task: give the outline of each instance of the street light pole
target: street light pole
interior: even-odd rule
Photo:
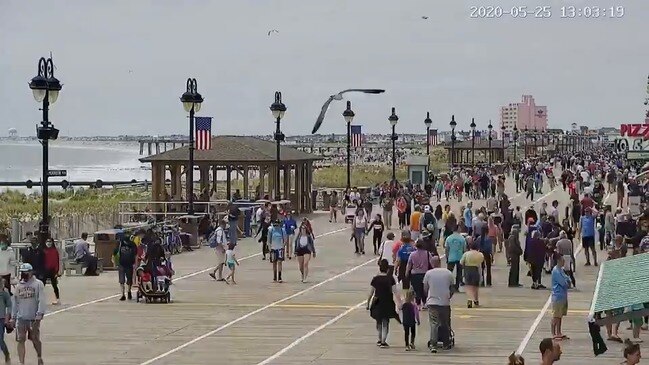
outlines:
[[[195,78],[188,78],[186,84],[186,90],[182,95],[180,99],[183,105],[184,110],[189,113],[189,154],[188,167],[186,177],[186,189],[188,205],[187,211],[188,215],[194,215],[194,206],[193,185],[194,181],[193,177],[194,167],[194,154],[195,144],[194,137],[195,129],[194,124],[195,112],[200,111],[203,100],[204,100],[197,90],[197,82]]]
[[[489,156],[488,160],[490,165],[492,164],[492,138],[492,130],[493,128],[491,120],[489,121],[488,130],[488,142],[489,152]]]
[[[424,121],[424,123],[426,127],[426,140],[427,154],[429,160],[430,158],[430,131],[432,124],[433,123],[429,112],[427,112],[427,115]]]
[[[48,204],[49,196],[49,140],[57,140],[59,131],[49,121],[49,105],[55,103],[57,99],[62,86],[58,79],[54,78],[54,67],[52,59],[41,58],[39,61],[37,75],[31,81],[29,85],[34,97],[37,102],[42,102],[42,119],[40,127],[37,124],[37,138],[41,140],[42,148],[42,218],[39,224],[39,240],[42,245],[49,237],[49,208]]]
[[[456,138],[455,133],[455,128],[457,124],[454,118],[454,115],[452,115],[452,118],[449,124],[450,124],[451,128],[451,160],[450,158],[451,164],[451,168],[454,168],[455,164],[455,149],[454,151]]]
[[[529,133],[527,126],[525,126],[524,129],[523,137],[524,143],[524,159],[527,159],[528,155],[527,147],[528,131]]]
[[[475,167],[475,131],[476,125],[473,117],[470,125],[472,132],[472,166]]]
[[[346,184],[347,192],[351,191],[351,164],[350,160],[351,150],[351,124],[355,115],[351,108],[351,102],[347,100],[347,105],[346,109],[343,114],[344,119],[347,125],[347,154],[346,158],[347,168],[347,179]]]
[[[396,141],[398,137],[395,132],[395,128],[399,118],[398,117],[395,112],[395,107],[392,107],[391,114],[388,119],[390,123],[392,131],[391,139],[392,141],[392,182],[396,187]]]
[[[516,164],[517,160],[517,141],[519,136],[519,132],[516,125],[515,125],[513,129],[514,149],[514,161]]]
[[[275,200],[277,201],[281,200],[280,185],[280,165],[281,161],[280,150],[281,142],[284,141],[285,136],[281,131],[281,121],[287,109],[285,105],[282,103],[281,92],[277,91],[275,93],[275,100],[273,104],[271,104],[270,109],[273,115],[276,120],[276,129],[274,134],[274,138],[276,142],[276,165],[274,189],[275,191]],[[285,194],[289,194],[286,191]]]

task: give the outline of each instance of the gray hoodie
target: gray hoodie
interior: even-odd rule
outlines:
[[[41,317],[45,314],[46,308],[46,297],[44,291],[44,284],[33,276],[26,282],[20,282],[17,286],[14,293],[14,304],[12,310],[12,318],[19,320],[35,320],[37,316]]]

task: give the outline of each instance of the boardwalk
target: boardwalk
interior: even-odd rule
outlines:
[[[374,256],[354,256],[348,229],[343,223],[329,223],[325,214],[315,215],[318,256],[312,262],[310,282],[300,283],[296,260],[285,261],[284,284],[273,284],[270,263],[261,260],[258,244],[249,239],[241,242],[238,255],[241,261],[237,286],[214,282],[206,273],[213,261],[213,254],[205,248],[175,257],[176,277],[171,304],[143,304],[118,302],[116,273],[106,273],[96,278],[64,277],[60,285],[64,306],[51,308],[42,325],[46,364],[133,364],[137,365],[160,364],[306,364],[333,365],[398,363],[403,364],[504,364],[508,355],[520,346],[529,362],[538,361],[538,342],[549,333],[549,318],[546,312],[549,292],[529,290],[529,277],[521,276],[526,288],[510,289],[506,287],[507,268],[503,254],[497,254],[494,270],[494,287],[481,290],[481,309],[464,308],[465,294],[454,297],[452,322],[457,344],[455,349],[433,355],[424,350],[428,334],[428,321],[424,312],[417,339],[418,351],[405,353],[403,346],[403,331],[396,322],[392,323],[389,340],[391,349],[376,348],[375,325],[364,308],[371,278],[377,271]],[[572,339],[564,342],[563,364],[609,364],[620,358],[620,345],[612,345],[608,353],[598,358],[593,357],[585,319],[596,276],[596,267],[583,267],[583,253],[578,259],[577,277],[579,290],[570,293],[570,312],[563,329]],[[564,207],[568,194],[557,190],[539,198],[548,201],[558,199]],[[522,196],[510,192],[514,206],[519,205],[524,209],[531,203]],[[28,363],[35,363],[33,349],[28,346]],[[15,358],[15,342],[10,338],[9,345]],[[549,276],[544,276],[544,284],[549,284]],[[458,203],[453,203],[454,210],[458,210]]]

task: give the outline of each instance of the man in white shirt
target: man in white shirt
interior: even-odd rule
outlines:
[[[428,347],[431,352],[436,354],[439,340],[443,341],[443,348],[447,349],[450,348],[450,322],[451,310],[450,303],[454,290],[454,280],[453,273],[445,268],[441,268],[441,262],[439,256],[434,256],[431,261],[433,268],[427,271],[423,279],[424,291],[427,295],[426,305],[428,308],[430,328],[430,339],[428,343]]]
[[[379,257],[377,261],[377,265],[382,259],[386,259],[388,261],[389,265],[387,274],[390,276],[394,274],[394,262],[395,260],[392,253],[393,247],[395,243],[394,238],[395,238],[394,233],[390,232],[386,235],[386,239],[381,245],[379,249]]]
[[[209,239],[210,247],[214,248],[217,259],[217,264],[213,272],[209,273],[209,276],[218,281],[224,281],[222,274],[224,265],[226,261],[226,257],[225,253],[227,249],[227,241],[225,232],[226,222],[225,220],[219,220],[219,226],[212,234]]]

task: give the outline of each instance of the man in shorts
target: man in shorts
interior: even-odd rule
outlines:
[[[565,273],[563,268],[565,263],[563,255],[557,257],[556,264],[552,270],[551,279],[552,277],[552,293],[551,297],[552,309],[552,315],[551,328],[553,339],[558,340],[568,339],[569,338],[561,333],[562,318],[567,315],[568,307],[568,289],[570,286],[570,278]]]
[[[584,215],[581,216],[579,223],[579,230],[581,233],[582,242],[582,246],[585,252],[586,260],[586,266],[591,266],[590,257],[591,252],[593,257],[594,262],[594,266],[598,266],[597,259],[597,253],[595,247],[595,234],[596,230],[595,221],[595,216],[593,213],[591,208],[584,208]]]
[[[209,239],[209,246],[215,250],[216,258],[216,266],[209,276],[218,281],[223,282],[226,280],[223,277],[223,268],[226,262],[226,252],[228,244],[226,238],[225,230],[227,222],[226,220],[219,221],[219,226],[212,234]]]
[[[123,235],[121,235],[119,243],[113,254],[113,260],[118,269],[118,279],[122,294],[119,301],[132,300],[132,295],[131,291],[133,283],[134,266],[136,262],[138,249],[135,243],[129,238]],[[128,286],[128,291],[126,291],[126,286]]]
[[[268,236],[270,243],[270,261],[273,266],[273,281],[276,282],[282,283],[282,262],[284,261],[285,251],[285,247],[284,243],[287,235],[279,220],[275,220],[269,229]]]
[[[42,344],[40,338],[40,324],[46,310],[46,296],[44,292],[44,284],[33,275],[33,269],[30,264],[24,263],[19,267],[20,279],[20,283],[18,284],[14,293],[14,304],[12,308],[11,323],[16,329],[17,350],[20,364],[25,364],[25,342],[28,338],[32,342],[37,354],[38,361],[38,365],[43,365],[42,354]]]

